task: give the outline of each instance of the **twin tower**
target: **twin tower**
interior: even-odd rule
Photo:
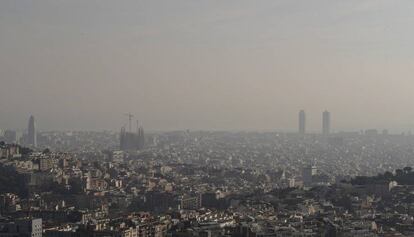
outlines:
[[[322,134],[325,135],[325,136],[330,134],[331,118],[330,112],[326,111],[324,111],[322,115]],[[304,110],[301,110],[299,113],[299,134],[300,134],[304,135],[306,132],[306,114]]]

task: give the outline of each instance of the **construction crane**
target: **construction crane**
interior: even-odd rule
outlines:
[[[128,116],[129,122],[129,132],[132,132],[132,126],[131,128],[132,117],[133,119],[134,115],[130,113],[125,113],[126,116]]]

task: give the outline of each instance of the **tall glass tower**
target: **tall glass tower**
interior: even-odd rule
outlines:
[[[37,145],[37,137],[35,121],[34,116],[30,116],[28,126],[28,134],[27,141],[28,145],[32,145],[34,147],[38,146]]]
[[[331,119],[330,112],[326,111],[324,111],[322,117],[323,117],[322,122],[322,134],[326,136],[330,134]]]
[[[299,134],[303,134],[302,135],[306,133],[306,114],[304,110],[301,110],[299,113]]]

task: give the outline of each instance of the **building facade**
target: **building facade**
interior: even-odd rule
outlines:
[[[299,134],[303,134],[302,135],[306,133],[306,114],[304,110],[301,110],[299,113]]]
[[[326,111],[324,111],[322,117],[323,117],[322,122],[322,134],[326,136],[330,134],[331,121],[331,117],[330,112]]]
[[[36,126],[34,116],[30,116],[28,126],[27,143],[27,144],[32,146],[35,147],[37,146],[37,137]]]

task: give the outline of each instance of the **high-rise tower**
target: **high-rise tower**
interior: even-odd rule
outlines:
[[[330,112],[326,111],[324,111],[322,117],[323,117],[322,122],[322,134],[326,136],[330,134],[331,119]]]
[[[27,141],[28,145],[35,147],[37,146],[37,137],[35,121],[34,116],[30,116],[28,126],[28,132]]]
[[[306,114],[304,110],[301,110],[299,113],[299,133],[302,134],[302,135],[306,133]]]

